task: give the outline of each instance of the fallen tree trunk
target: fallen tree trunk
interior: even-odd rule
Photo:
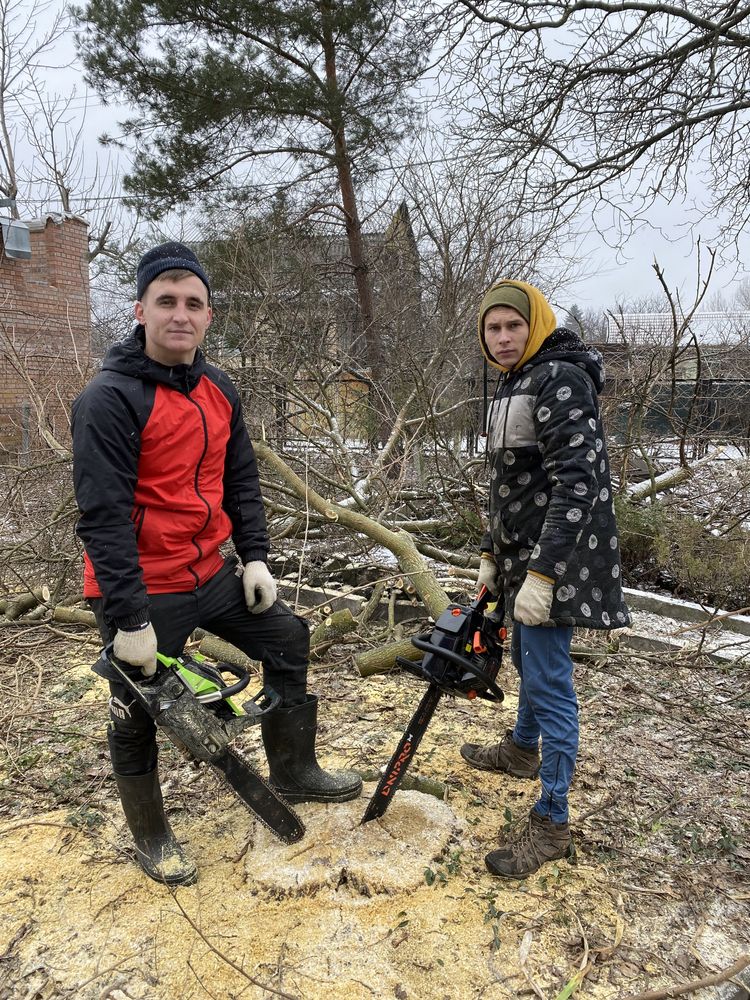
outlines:
[[[358,533],[366,535],[379,544],[389,549],[397,558],[401,571],[408,576],[431,616],[437,618],[449,604],[449,599],[444,589],[440,586],[407,532],[391,530],[368,516],[325,499],[308,485],[264,442],[253,442],[258,459],[273,468],[282,481],[296,492],[300,499],[330,520],[338,523]]]
[[[659,494],[690,479],[697,468],[714,460],[723,453],[724,448],[718,448],[695,462],[690,466],[681,466],[667,471],[651,479],[627,487],[627,496],[632,501],[642,500]]]

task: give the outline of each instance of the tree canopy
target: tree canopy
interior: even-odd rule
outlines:
[[[184,201],[260,159],[290,157],[318,173],[337,166],[342,156],[349,156],[355,172],[365,176],[375,162],[397,142],[408,122],[411,106],[407,87],[419,72],[424,47],[417,30],[403,21],[399,0],[357,0],[345,3],[322,0],[237,3],[227,0],[208,5],[193,2],[93,0],[77,12],[81,31],[78,42],[91,83],[104,95],[126,98],[139,112],[123,124],[125,136],[138,142],[138,155],[128,184],[131,191],[147,195],[160,207]]]
[[[312,212],[331,212],[345,226],[363,331],[367,364],[374,379],[379,377],[383,366],[354,179],[368,176],[377,160],[387,154],[405,130],[413,110],[408,86],[419,74],[426,47],[416,21],[405,22],[402,0],[357,0],[343,4],[334,0],[280,0],[243,3],[221,0],[211,5],[167,0],[93,0],[76,14],[82,27],[79,43],[90,80],[102,94],[122,96],[138,108],[138,115],[124,123],[124,135],[137,143],[137,156],[126,186],[135,196],[146,200],[154,214],[222,185],[241,184],[246,199],[257,180],[258,161],[268,162],[268,190],[276,190],[305,176],[318,184]]]
[[[449,5],[434,4],[434,11],[456,43],[453,54],[459,81],[455,98],[468,122],[465,134],[476,145],[525,163],[536,200],[543,196],[560,203],[595,194],[633,218],[658,197],[683,196],[697,180],[705,191],[704,210],[725,211],[733,234],[747,228],[750,148],[746,142],[750,101],[750,10],[737,1],[681,0],[677,4],[639,0],[546,0],[540,4],[534,0],[457,0]],[[475,85],[467,92],[466,79]]]

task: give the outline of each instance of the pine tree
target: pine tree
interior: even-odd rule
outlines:
[[[253,165],[273,157],[295,162],[300,176],[329,178],[346,231],[368,364],[376,382],[382,366],[355,183],[371,174],[378,161],[397,144],[414,111],[408,88],[419,74],[426,51],[420,23],[407,19],[408,5],[397,0],[259,0],[241,3],[217,0],[211,5],[170,0],[92,0],[76,12],[82,29],[78,42],[90,82],[106,97],[123,98],[139,109],[123,126],[126,141],[135,140],[135,166],[125,185],[132,195],[149,203],[153,215],[222,185],[246,183]]]

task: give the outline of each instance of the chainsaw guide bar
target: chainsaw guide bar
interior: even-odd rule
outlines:
[[[499,598],[494,610],[487,612],[488,605],[495,599],[484,586],[470,606],[451,605],[441,614],[431,631],[411,638],[413,645],[425,654],[416,662],[397,656],[398,665],[420,678],[427,681],[429,685],[386,768],[360,822],[364,824],[384,814],[403,779],[443,694],[466,697],[471,700],[477,697],[496,702],[503,701],[503,692],[495,682],[502,661],[503,645],[507,635],[503,622],[504,614]]]
[[[157,672],[151,677],[145,677],[139,669],[120,662],[114,657],[111,644],[102,651],[100,659],[112,669],[156,724],[188,759],[208,764],[218,772],[257,820],[279,839],[290,844],[300,840],[305,831],[304,823],[289,804],[250,763],[228,745],[245,729],[260,722],[261,718],[278,708],[281,699],[274,691],[265,688],[241,706],[232,698],[249,684],[249,674],[244,670],[222,662],[216,666],[198,653],[181,657],[168,657],[157,653]],[[238,681],[227,686],[223,673],[231,673]]]

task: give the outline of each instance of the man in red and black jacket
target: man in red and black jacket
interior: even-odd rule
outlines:
[[[85,547],[84,587],[105,642],[114,641],[114,653],[121,662],[148,676],[156,671],[156,651],[176,657],[195,627],[205,628],[263,662],[264,682],[281,696],[283,706],[262,721],[262,733],[273,785],[290,801],[343,801],[358,796],[362,783],[355,774],[323,772],[316,760],[317,698],[306,693],[309,640],[307,624],[276,598],[276,586],[267,566],[269,541],[254,452],[243,419],[239,397],[228,376],[206,362],[200,348],[212,317],[210,282],[193,251],[175,242],[157,246],[142,257],[137,272],[136,328],[130,336],[109,351],[98,374],[73,403],[72,422],[75,490],[80,516],[76,530]],[[118,789],[142,867],[152,877],[175,885],[195,881],[196,871],[174,838],[165,817],[158,778],[155,724],[112,673],[108,740]],[[238,557],[223,558],[218,548],[231,536]]]

